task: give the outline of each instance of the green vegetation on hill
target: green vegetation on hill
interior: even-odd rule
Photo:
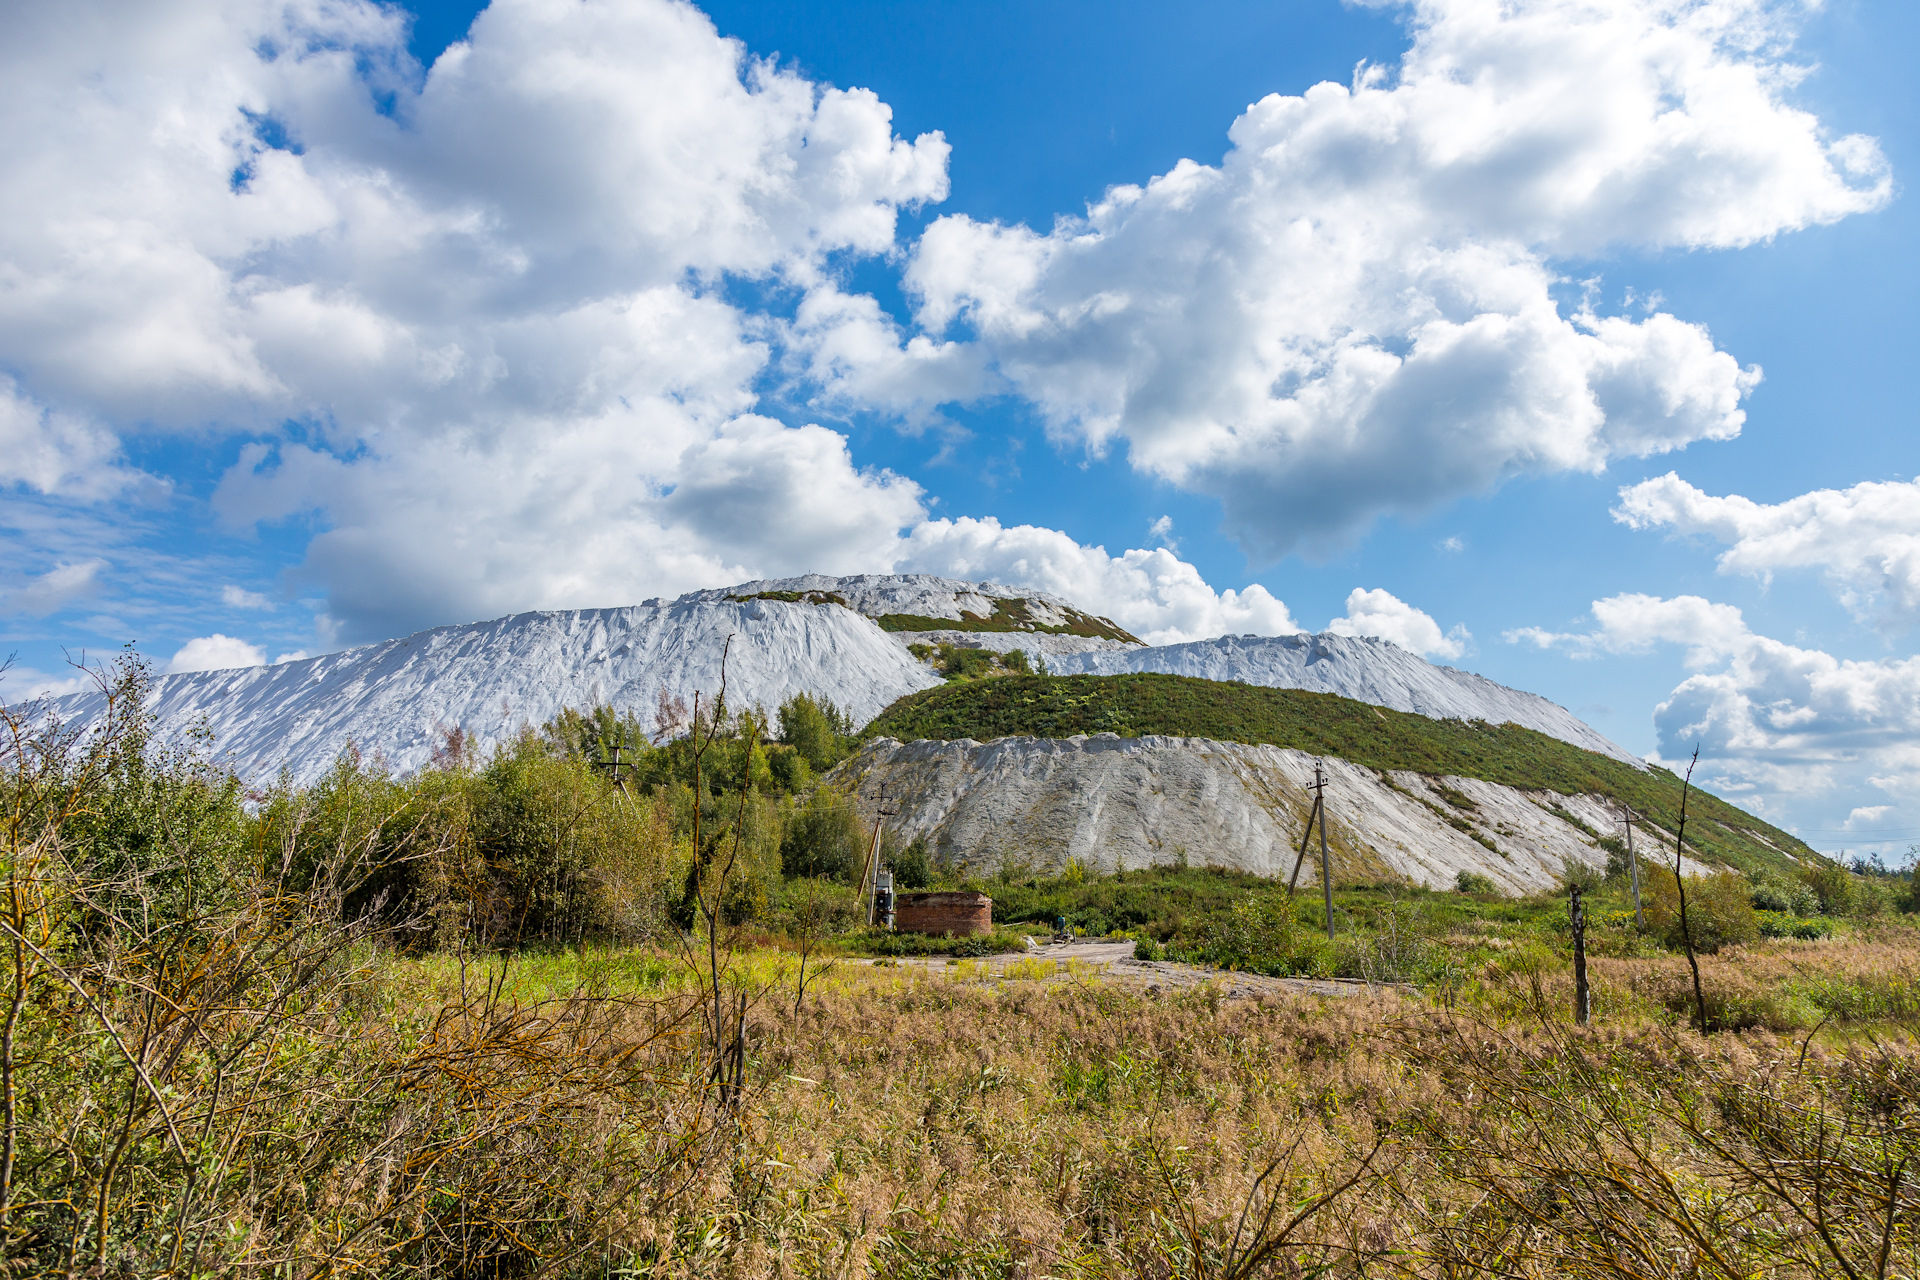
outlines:
[[[1322,693],[1145,673],[1116,676],[1019,676],[947,685],[898,700],[865,729],[863,738],[990,740],[1010,736],[1060,737],[1110,732],[1126,737],[1154,734],[1276,746],[1341,759],[1380,771],[1463,776],[1532,791],[1600,795],[1630,804],[1646,823],[1663,830],[1669,852],[1682,797],[1680,779],[1665,769],[1642,770],[1518,725],[1428,718]],[[1749,871],[1785,866],[1787,858],[1814,855],[1806,844],[1696,787],[1688,813],[1687,843],[1705,858]]]
[[[1031,618],[1027,600],[1016,598],[994,598],[994,612],[985,616],[962,610],[959,620],[910,614],[887,614],[876,617],[875,621],[884,630],[893,632],[961,631],[970,632],[1025,632],[1072,635],[1139,643],[1138,639],[1108,620],[1068,609],[1068,622],[1063,625],[1042,624]]]
[[[831,604],[846,608],[851,608],[842,595],[836,592],[786,590],[761,592],[748,595],[738,595],[728,597],[737,602],[747,602],[760,600],[791,603],[804,603],[820,605]]]

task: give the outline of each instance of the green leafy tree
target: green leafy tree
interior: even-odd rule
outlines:
[[[851,749],[853,728],[848,718],[829,701],[819,700],[801,692],[788,699],[779,709],[780,742],[794,749],[813,772],[824,772],[845,757]]]

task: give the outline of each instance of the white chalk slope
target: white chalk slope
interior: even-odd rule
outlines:
[[[488,622],[432,629],[404,638],[280,665],[158,677],[151,704],[163,740],[175,739],[203,717],[223,757],[250,781],[271,780],[284,766],[298,785],[319,779],[349,742],[406,773],[427,764],[444,731],[459,725],[482,751],[568,707],[609,703],[651,724],[660,690],[690,699],[697,690],[710,699],[719,689],[722,650],[731,633],[727,693],[731,706],[775,706],[796,691],[829,697],[862,724],[898,697],[938,684],[940,679],[866,618],[840,606],[728,600],[722,592],[625,608],[527,613]],[[69,719],[86,718],[98,705],[97,695],[75,695],[54,704]]]
[[[1130,672],[1157,672],[1215,680],[1329,693],[1387,708],[1438,718],[1458,718],[1514,723],[1641,767],[1643,762],[1547,698],[1505,687],[1478,675],[1431,663],[1389,642],[1371,638],[1305,633],[1280,637],[1234,636],[1174,645],[1048,658],[1049,669],[1056,674],[1114,675]]]
[[[1476,779],[1391,773],[1287,749],[1186,738],[1097,735],[1059,739],[1007,738],[990,742],[873,740],[839,769],[836,779],[856,787],[857,802],[870,821],[883,794],[899,839],[925,838],[939,860],[987,873],[1018,865],[1038,874],[1057,872],[1072,861],[1099,872],[1189,862],[1289,878],[1303,837],[1316,763],[1327,770],[1326,802],[1337,881],[1395,880],[1449,889],[1463,870],[1487,876],[1503,893],[1537,893],[1556,884],[1570,859],[1604,870],[1608,857],[1592,833],[1618,830],[1618,809],[1604,797],[1531,792]],[[1305,864],[1302,881],[1316,882],[1317,855]],[[1708,869],[1689,857],[1690,874]]]
[[[413,636],[274,666],[163,676],[155,680],[152,703],[161,742],[175,741],[201,721],[213,732],[220,754],[250,782],[269,781],[284,768],[302,785],[320,778],[349,742],[405,773],[427,764],[446,731],[457,725],[482,752],[568,707],[610,704],[652,726],[658,697],[717,693],[723,644],[734,636],[728,671],[730,704],[773,708],[797,691],[830,699],[862,725],[899,697],[939,684],[941,678],[907,652],[906,643],[942,639],[1028,649],[1058,672],[1155,671],[1323,691],[1423,715],[1515,722],[1623,760],[1634,758],[1553,703],[1450,668],[1437,667],[1386,642],[1332,636],[1242,637],[1154,648],[1114,640],[1034,632],[884,632],[871,617],[901,613],[963,622],[962,613],[990,617],[996,600],[1021,599],[1038,625],[1065,626],[1089,617],[1059,598],[991,583],[970,583],[924,576],[809,577],[749,583],[625,608],[526,613],[492,621],[432,629]],[[74,695],[52,703],[64,718],[83,721],[99,709],[98,695]],[[835,593],[847,604],[746,598],[769,592]],[[1067,643],[1102,646],[1097,652],[1062,652]]]

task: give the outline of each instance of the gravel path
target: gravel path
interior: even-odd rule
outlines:
[[[1412,995],[1416,989],[1409,984],[1370,984],[1361,980],[1339,979],[1278,978],[1166,961],[1135,961],[1133,942],[1086,939],[1070,943],[1048,944],[1031,951],[999,954],[960,962],[974,966],[968,972],[1004,979],[1010,966],[1026,966],[1035,961],[1055,963],[1058,971],[1045,980],[1063,980],[1075,972],[1095,974],[1152,992],[1174,992],[1214,983],[1230,999],[1273,994],[1314,995],[1326,997],[1353,997],[1389,990]],[[892,960],[891,965],[943,972],[958,966],[945,957],[908,957]]]

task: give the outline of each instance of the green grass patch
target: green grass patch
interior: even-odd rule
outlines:
[[[1001,925],[992,934],[968,936],[937,935],[879,930],[865,930],[834,939],[836,946],[850,954],[881,957],[930,956],[978,957],[1025,950],[1027,934]]]
[[[962,610],[959,620],[908,614],[887,614],[876,617],[875,621],[883,630],[894,632],[960,631],[969,632],[1020,632],[1073,635],[1141,643],[1109,620],[1069,609],[1067,623],[1060,625],[1043,624],[1032,619],[1027,601],[1017,598],[994,598],[994,611],[986,616]]]
[[[1159,734],[1278,746],[1385,770],[1468,777],[1532,791],[1598,795],[1631,804],[1647,825],[1671,834],[1678,820],[1681,780],[1665,768],[1644,770],[1517,725],[1429,718],[1326,694],[1150,673],[1116,676],[1016,676],[940,687],[898,700],[862,732],[862,738],[990,740],[1010,736],[1060,737],[1107,732],[1128,736]],[[1818,857],[1804,842],[1696,787],[1689,808],[1688,842],[1704,859],[1747,870],[1792,868],[1786,855]]]

